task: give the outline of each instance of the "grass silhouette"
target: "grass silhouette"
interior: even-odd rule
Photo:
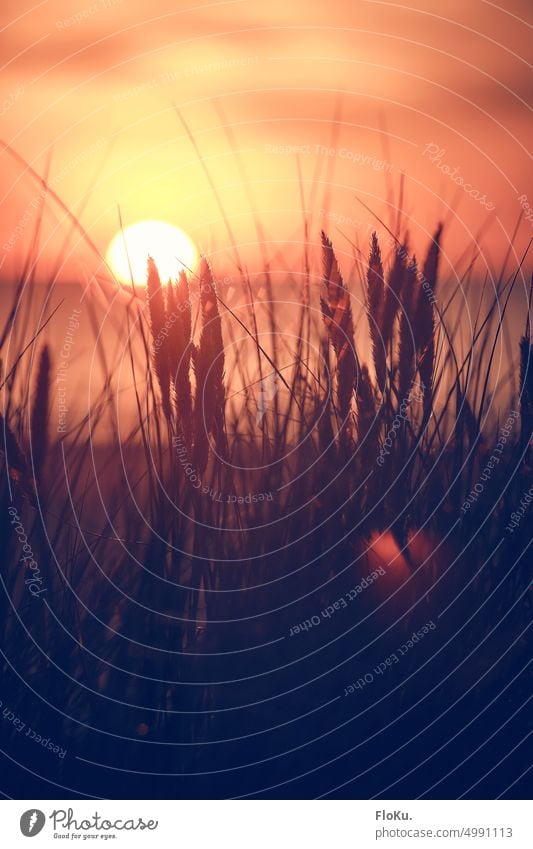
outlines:
[[[13,760],[6,792],[44,798],[84,795],[125,798],[260,796],[452,797],[505,791],[518,796],[525,755],[517,732],[515,754],[495,772],[488,740],[515,708],[522,726],[527,658],[529,518],[508,529],[510,518],[533,482],[530,449],[533,421],[530,326],[514,341],[520,393],[493,379],[494,362],[505,328],[507,306],[522,268],[497,279],[492,300],[481,300],[470,340],[451,309],[457,292],[438,279],[441,242],[447,232],[438,226],[421,263],[410,253],[407,234],[394,234],[394,248],[385,260],[376,234],[348,280],[341,271],[333,242],[326,233],[306,247],[293,336],[286,335],[286,307],[274,294],[271,270],[264,268],[265,310],[242,266],[239,273],[240,304],[230,306],[206,258],[195,273],[162,283],[154,260],[148,260],[146,292],[131,290],[119,308],[128,332],[123,364],[132,387],[127,434],[117,420],[119,379],[105,351],[99,351],[104,377],[89,414],[58,436],[51,425],[55,350],[44,330],[28,340],[21,330],[22,292],[40,297],[29,256],[0,334],[2,366],[0,537],[2,561],[2,700],[13,713],[69,751],[63,760],[34,747],[7,720],[2,723],[3,748]],[[41,594],[28,591],[27,545],[39,570]],[[355,289],[363,302],[366,327],[354,316]],[[308,252],[321,253],[321,269],[313,279]],[[90,441],[99,427],[108,435],[104,444]],[[45,320],[51,283],[42,296]],[[505,745],[497,735],[494,745],[503,758]],[[411,636],[433,622],[422,639]]]

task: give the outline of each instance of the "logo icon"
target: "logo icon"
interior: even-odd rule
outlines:
[[[273,400],[276,395],[278,390],[277,377],[275,373],[272,373],[264,378],[260,383],[259,398],[257,402],[256,423],[259,426],[263,427],[263,419],[268,409],[268,405],[267,402]]]
[[[31,809],[22,814],[20,821],[20,828],[23,835],[27,837],[33,837],[40,833],[45,824],[46,818],[44,813],[37,809]]]

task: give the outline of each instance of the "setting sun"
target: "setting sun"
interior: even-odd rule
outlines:
[[[132,276],[135,284],[143,286],[146,280],[147,256],[153,257],[160,273],[161,280],[165,282],[169,279],[176,279],[180,271],[194,269],[198,259],[198,252],[194,243],[188,235],[179,228],[164,221],[152,220],[144,220],[131,225],[116,234],[109,246],[106,257],[111,270],[121,283],[130,284]]]

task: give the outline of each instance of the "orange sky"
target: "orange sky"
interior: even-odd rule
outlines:
[[[495,3],[484,0],[400,3],[335,0],[324,2],[236,0],[216,3],[118,0],[83,0],[10,3],[2,7],[0,99],[1,137],[43,174],[49,165],[52,186],[73,211],[81,211],[81,220],[102,253],[118,227],[117,206],[126,224],[142,218],[164,218],[190,232],[202,251],[216,253],[220,267],[231,267],[230,238],[207,168],[240,251],[251,268],[261,263],[250,203],[259,211],[270,257],[278,244],[301,238],[302,202],[298,173],[300,168],[305,206],[313,211],[313,236],[323,224],[342,249],[350,250],[335,228],[365,245],[369,218],[356,196],[389,220],[398,198],[401,172],[405,173],[404,207],[415,247],[454,206],[444,246],[452,260],[486,221],[488,228],[482,247],[484,262],[497,263],[521,214],[517,253],[532,234],[533,186],[530,150],[532,6],[525,0]],[[20,264],[36,221],[35,186],[6,152],[0,153],[0,251],[3,276]],[[42,243],[42,267],[62,242],[67,227],[58,209],[47,221]],[[76,273],[78,259],[90,265],[90,257],[73,244],[64,274]],[[175,105],[190,128],[200,152],[199,157],[176,114]],[[233,156],[229,134],[240,154]]]

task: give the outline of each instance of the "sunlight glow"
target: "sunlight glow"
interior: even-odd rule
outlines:
[[[186,233],[177,227],[167,222],[156,220],[144,220],[131,225],[116,234],[109,246],[106,256],[107,261],[113,273],[120,282],[127,285],[131,283],[132,275],[135,285],[146,285],[146,279],[148,255],[153,257],[159,270],[161,280],[164,284],[170,279],[175,280],[181,270],[194,270],[198,261],[198,252],[194,243]]]

